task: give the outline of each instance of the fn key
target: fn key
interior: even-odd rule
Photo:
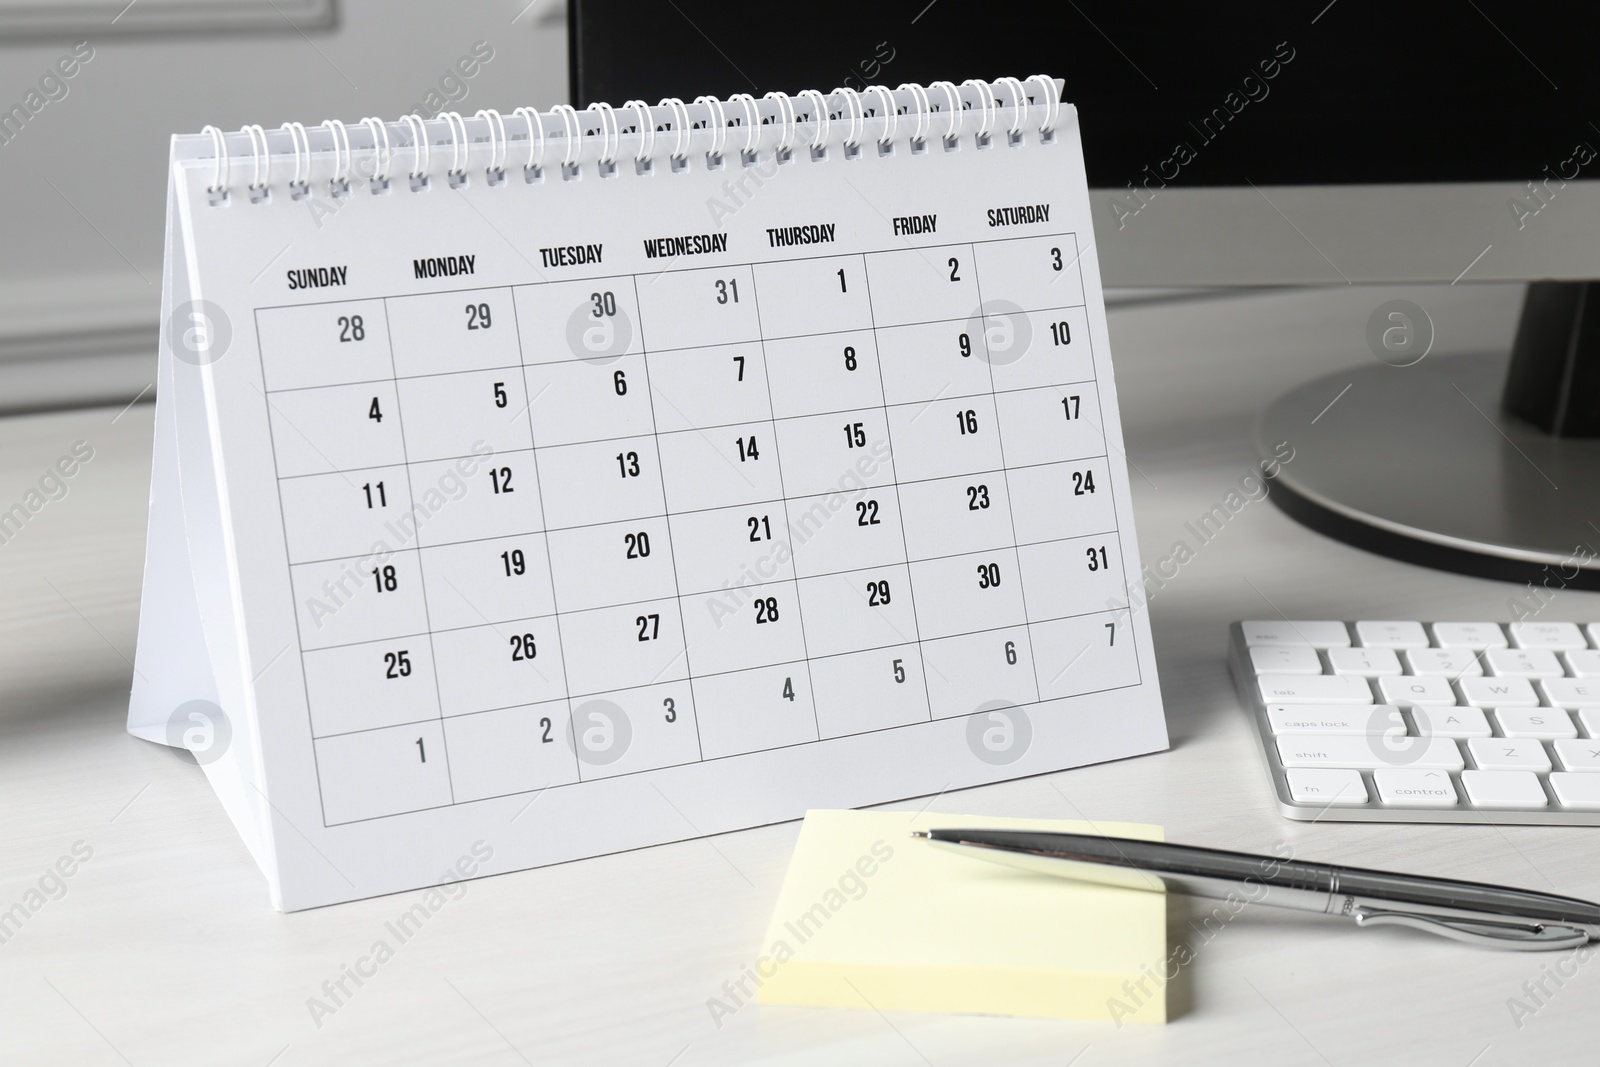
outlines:
[[[1298,803],[1352,805],[1359,805],[1368,803],[1368,795],[1359,772],[1353,770],[1328,768],[1294,768],[1285,771],[1292,798]]]

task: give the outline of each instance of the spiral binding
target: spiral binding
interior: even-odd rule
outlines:
[[[836,131],[843,129],[838,145],[846,159],[858,159],[865,149],[890,156],[903,136],[913,154],[926,152],[932,138],[952,152],[969,131],[977,148],[989,148],[998,135],[1012,148],[1026,143],[1028,116],[1039,113],[1032,132],[1049,144],[1061,110],[1059,81],[1042,74],[1023,79],[943,81],[818,92],[735,94],[726,100],[701,95],[691,104],[669,97],[653,107],[634,99],[618,109],[601,102],[581,110],[561,104],[544,113],[522,106],[505,116],[493,109],[480,109],[470,118],[448,111],[431,120],[412,114],[390,123],[371,116],[352,126],[331,118],[312,129],[293,121],[271,131],[249,124],[233,135],[207,125],[198,137],[177,138],[177,157],[212,165],[205,191],[213,205],[228,203],[236,166],[248,170],[247,199],[254,204],[271,200],[274,155],[293,161],[284,189],[293,200],[324,190],[333,197],[349,197],[361,177],[372,194],[389,193],[397,157],[411,161],[406,173],[413,193],[430,188],[435,156],[450,163],[441,175],[452,188],[469,185],[474,167],[482,162],[487,185],[504,185],[518,164],[526,184],[542,183],[551,164],[562,181],[582,178],[587,160],[599,178],[614,178],[630,158],[636,175],[655,174],[658,147],[665,152],[667,168],[674,173],[690,169],[695,150],[703,151],[706,169],[721,169],[730,150],[740,166],[756,166],[766,151],[778,165],[793,162],[798,147],[810,161],[826,159]]]

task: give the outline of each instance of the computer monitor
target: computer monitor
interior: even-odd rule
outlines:
[[[1531,281],[1513,351],[1424,359],[1432,332],[1424,311],[1401,303],[1380,309],[1350,353],[1358,367],[1295,389],[1263,413],[1258,435],[1264,451],[1288,438],[1297,457],[1276,479],[1272,499],[1305,524],[1364,548],[1425,565],[1553,587],[1600,588],[1600,286],[1600,69],[1591,56],[1600,21],[1592,5],[1562,0],[1530,8],[1504,0],[1396,5],[1369,0],[1138,5],[1028,0],[978,5],[951,0],[743,5],[698,0],[642,5],[622,0],[569,0],[573,103],[685,97],[1046,73],[1065,78],[1065,98],[1078,106],[1103,276],[1109,287]]]

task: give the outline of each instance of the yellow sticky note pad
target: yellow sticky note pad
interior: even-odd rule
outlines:
[[[1086,884],[964,857],[910,836],[911,831],[939,828],[985,828],[1095,833],[1161,841],[1164,830],[1150,825],[952,815],[825,810],[808,812],[756,966],[761,1003],[1165,1023],[1166,898],[1164,893]]]

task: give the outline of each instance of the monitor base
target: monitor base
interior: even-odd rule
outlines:
[[[1555,438],[1501,411],[1500,396],[1508,362],[1505,356],[1438,357],[1404,368],[1378,363],[1325,376],[1290,391],[1266,409],[1257,427],[1257,448],[1267,458],[1283,441],[1295,448],[1292,460],[1282,465],[1269,494],[1283,511],[1313,529],[1368,551],[1428,567],[1546,587],[1600,590],[1600,439]]]

